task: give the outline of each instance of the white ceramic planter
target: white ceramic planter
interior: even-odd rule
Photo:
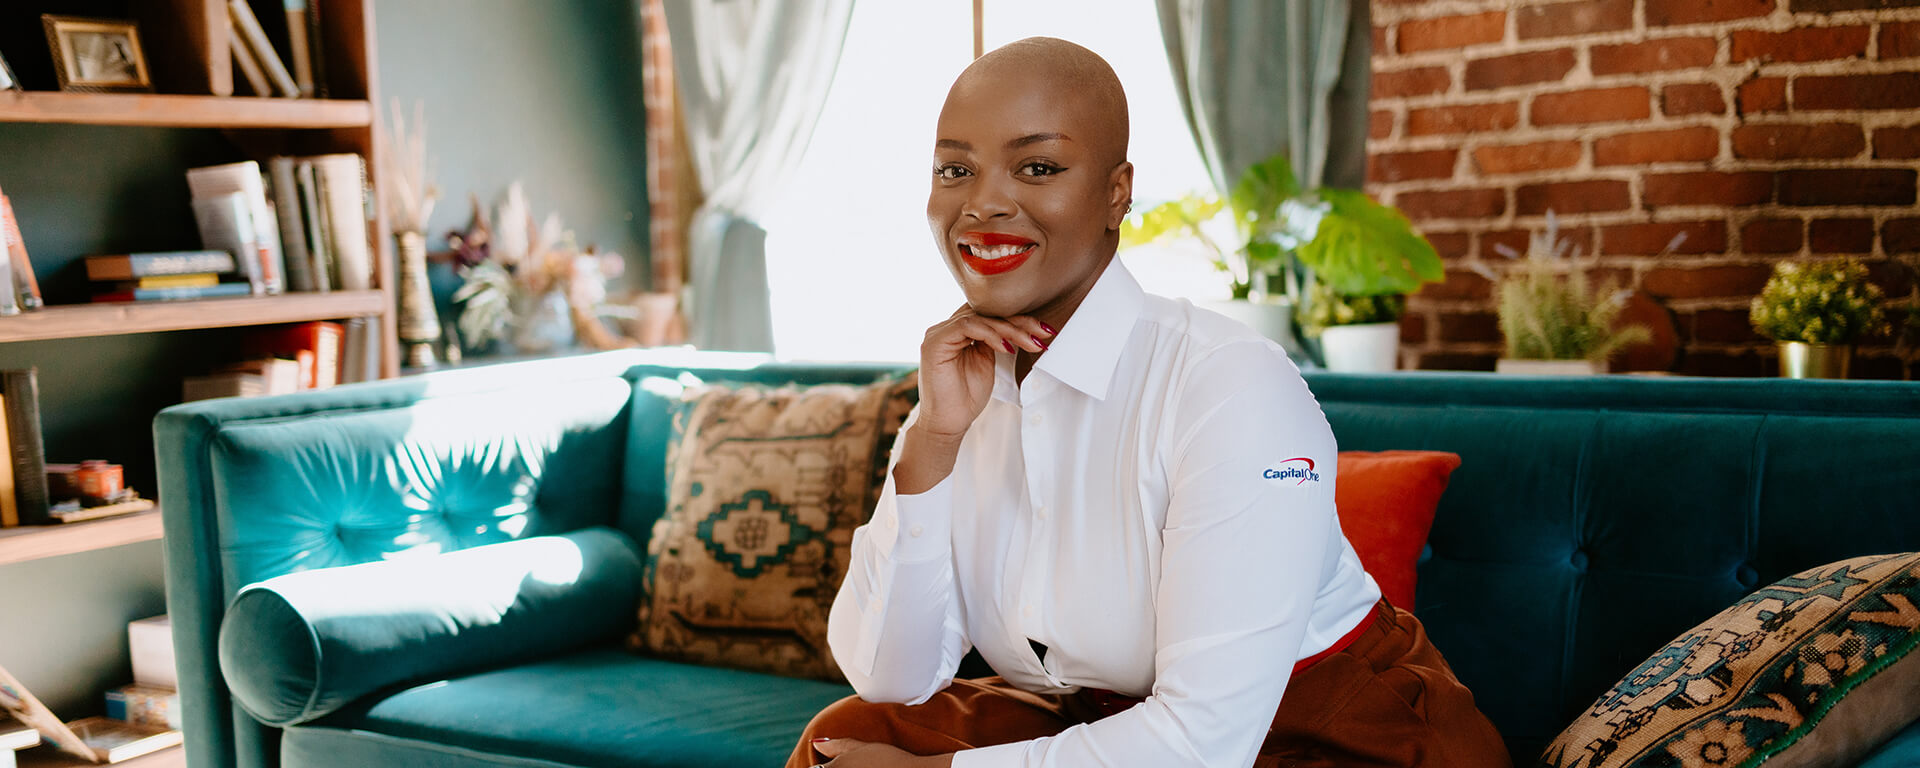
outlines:
[[[1400,331],[1397,321],[1352,325],[1333,326],[1325,329],[1321,337],[1321,350],[1328,370],[1338,372],[1391,372],[1397,368]]]
[[[1255,302],[1247,300],[1209,300],[1195,303],[1202,307],[1214,311],[1245,324],[1263,336],[1285,345],[1291,344],[1293,340],[1291,321],[1292,304],[1283,300],[1271,303]]]
[[[1502,358],[1496,361],[1496,372],[1504,374],[1539,375],[1583,376],[1604,374],[1608,372],[1607,364],[1603,361],[1597,363],[1586,360],[1539,360]]]

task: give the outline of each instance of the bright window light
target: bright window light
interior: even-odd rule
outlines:
[[[925,217],[935,122],[949,85],[971,60],[971,4],[965,0],[856,3],[846,46],[825,111],[778,213],[768,221],[768,265],[777,357],[788,359],[915,361],[925,329],[953,312],[964,301],[934,246]],[[1060,37],[1088,47],[1113,65],[1127,93],[1131,120],[1130,159],[1135,163],[1135,210],[1211,187],[1174,91],[1153,0],[986,0],[984,8],[986,48],[1037,35]],[[1125,250],[1123,259],[1149,292],[1176,297],[1225,298],[1228,286],[1196,246],[1155,246]]]

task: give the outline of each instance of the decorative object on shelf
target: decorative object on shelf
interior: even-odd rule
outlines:
[[[1441,261],[1431,245],[1395,209],[1377,203],[1360,191],[1327,187],[1303,191],[1285,155],[1276,155],[1248,169],[1226,200],[1192,195],[1145,210],[1122,225],[1121,243],[1138,246],[1173,234],[1197,239],[1213,253],[1216,268],[1229,274],[1235,306],[1209,306],[1253,327],[1286,346],[1297,359],[1306,353],[1292,332],[1296,325],[1321,342],[1328,367],[1337,370],[1392,370],[1397,357],[1398,317],[1404,306],[1404,294],[1443,277]],[[1242,244],[1229,253],[1209,231],[1225,210]],[[1334,333],[1330,343],[1323,332],[1336,326],[1356,326]]]
[[[0,192],[0,259],[10,266],[9,277],[5,282],[10,288],[6,297],[0,297],[0,314],[13,314],[21,310],[32,310],[41,308],[44,304],[33,267],[25,245],[24,239],[11,198]]]
[[[11,91],[19,91],[23,89],[11,66],[5,58],[4,53],[0,53],[0,90]]]
[[[1802,263],[1789,261],[1778,262],[1762,293],[1750,303],[1750,321],[1757,332],[1775,340],[1779,348],[1780,375],[1784,378],[1848,378],[1853,343],[1858,336],[1888,331],[1881,290],[1870,282],[1865,265],[1849,257]]]
[[[1596,290],[1590,287],[1587,271],[1593,267],[1593,260],[1583,261],[1579,246],[1558,236],[1558,219],[1549,210],[1545,230],[1530,233],[1528,250],[1524,256],[1502,245],[1495,248],[1504,257],[1521,262],[1501,273],[1476,260],[1468,262],[1472,269],[1494,283],[1500,329],[1505,340],[1506,353],[1496,364],[1497,372],[1539,375],[1593,375],[1607,372],[1607,357],[1621,348],[1649,340],[1651,332],[1642,325],[1615,328],[1616,320],[1630,294],[1607,280]],[[1681,242],[1683,234],[1665,248],[1669,252]]]
[[[428,179],[425,140],[427,126],[423,102],[415,102],[411,130],[396,98],[389,112],[392,126],[391,147],[383,156],[381,174],[386,184],[386,207],[396,236],[399,273],[399,334],[406,366],[432,368],[437,364],[434,346],[440,340],[440,327],[427,271],[425,231],[439,194],[438,188]]]
[[[75,17],[45,14],[42,19],[60,89],[64,91],[93,92],[128,91],[150,91],[151,83],[136,24],[132,21]]]
[[[461,306],[457,327],[467,352],[505,352],[533,355],[564,351],[582,344],[599,350],[633,346],[634,340],[617,336],[607,329],[601,318],[630,319],[640,309],[608,302],[606,283],[622,274],[625,261],[616,253],[599,253],[591,246],[581,249],[555,212],[536,226],[522,187],[517,182],[511,185],[491,224],[477,198],[472,201],[473,219],[467,231],[451,233],[448,240],[464,282],[451,298]]]

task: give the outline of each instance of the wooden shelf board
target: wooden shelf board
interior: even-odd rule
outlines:
[[[374,113],[368,101],[345,100],[292,99],[131,93],[75,93],[46,91],[0,92],[0,122],[56,123],[102,125],[225,128],[349,128],[371,126]]]
[[[0,565],[29,561],[159,539],[162,534],[160,509],[156,508],[150,511],[90,521],[44,526],[26,526],[0,529]]]
[[[204,300],[56,305],[0,319],[0,343],[20,341],[88,337],[165,331],[272,324],[380,315],[388,311],[386,293],[376,290],[317,293],[295,293],[272,296]]]
[[[50,746],[44,745],[16,753],[20,768],[73,768],[95,765],[86,761],[56,750]],[[113,764],[117,768],[184,768],[186,764],[184,746],[174,746],[152,753]]]

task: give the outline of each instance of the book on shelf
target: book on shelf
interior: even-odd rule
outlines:
[[[322,211],[335,287],[342,290],[365,290],[371,288],[372,258],[368,236],[366,177],[364,160],[358,154],[338,153],[310,157],[314,170],[318,205]]]
[[[236,69],[240,72],[242,80],[255,95],[263,97],[272,97],[271,86],[261,64],[243,38],[236,23],[229,18],[229,50]]]
[[[32,310],[42,306],[43,302],[36,276],[27,251],[15,211],[10,197],[0,191],[0,227],[4,227],[5,256],[11,267],[12,297],[21,309]]]
[[[36,731],[44,742],[60,750],[83,758],[91,762],[97,762],[96,755],[70,727],[61,721],[16,678],[4,666],[0,666],[0,709]]]
[[[259,163],[248,161],[188,169],[187,177],[203,241],[203,247],[233,251],[238,259],[245,253],[257,254],[259,263],[259,284],[265,294],[278,294],[285,290],[284,267],[278,226]],[[235,248],[248,248],[244,252]]]
[[[182,389],[183,402],[228,397],[248,397],[292,393],[304,389],[311,376],[312,360],[310,354],[305,366],[297,359],[265,358],[237,363],[207,375],[185,377]]]
[[[318,39],[317,29],[309,29],[310,20],[317,21],[317,17],[310,12],[308,0],[283,0],[284,16],[287,26],[289,45],[289,57],[292,61],[295,81],[302,97],[311,98],[317,96],[316,68],[312,41]]]
[[[14,485],[14,494],[20,525],[43,525],[52,523],[44,446],[42,441],[36,369],[0,369],[0,398],[4,398],[4,412]]]
[[[303,229],[307,235],[307,244],[311,261],[309,271],[316,291],[331,291],[335,283],[332,278],[333,266],[333,248],[331,240],[331,226],[326,216],[326,208],[320,203],[318,175],[311,159],[298,158],[295,165],[296,179],[301,206]]]
[[[305,213],[297,178],[297,160],[289,156],[276,156],[269,160],[270,183],[275,200],[277,217],[286,266],[289,290],[303,292],[316,290],[313,274],[313,258],[307,242],[308,233],[304,224]]]
[[[343,329],[340,324],[326,321],[314,321],[290,325],[256,329],[246,336],[243,348],[252,354],[292,359],[304,363],[310,358],[311,364],[303,370],[304,389],[326,389],[341,382]]]
[[[162,614],[128,622],[127,629],[128,645],[134,682],[143,685],[178,688],[178,668],[169,614]]]
[[[213,286],[221,283],[221,275],[216,273],[197,273],[193,274],[149,276],[131,280],[121,280],[108,282],[114,289],[124,291],[148,289],[179,288],[196,288]]]
[[[51,515],[55,523],[73,523],[131,514],[148,511],[155,507],[155,503],[149,499],[139,498],[137,494],[125,500],[103,505],[90,507],[82,505],[75,500],[54,505]]]
[[[0,752],[10,753],[39,745],[41,741],[38,731],[9,714],[0,714]],[[0,766],[8,766],[13,764],[0,757]]]
[[[183,740],[183,732],[169,728],[135,724],[104,717],[89,717],[67,724],[73,734],[81,740],[84,748],[91,753],[93,762],[112,764],[180,745]]]
[[[0,422],[0,457],[5,457],[0,462],[0,527],[14,527],[20,525],[21,521],[16,497],[10,435],[4,424]],[[0,392],[0,421],[3,421],[6,410],[6,395]]]
[[[134,683],[109,691],[105,694],[106,715],[111,718],[141,725],[178,729],[180,725],[180,708],[177,688]]]
[[[248,283],[231,282],[200,286],[137,288],[99,292],[93,296],[93,301],[101,303],[116,302],[143,302],[178,301],[249,296],[255,292]]]
[[[294,79],[267,37],[265,31],[246,0],[228,0],[229,17],[235,36],[242,40],[260,66],[278,95],[291,98],[299,97],[300,91]]]
[[[95,281],[115,281],[136,280],[149,277],[232,273],[236,271],[236,262],[232,254],[221,250],[191,250],[185,251],[150,252],[91,256],[85,260],[88,279]]]

